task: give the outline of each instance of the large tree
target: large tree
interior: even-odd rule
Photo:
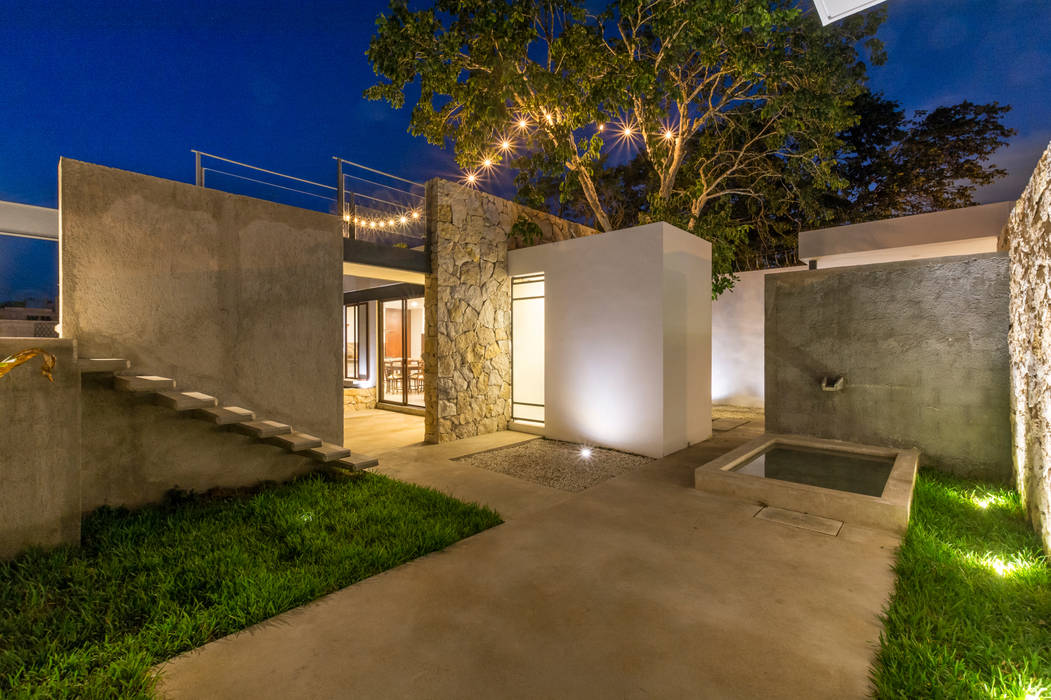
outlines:
[[[819,182],[816,188],[804,178],[794,180],[795,195],[787,198],[772,190],[764,203],[751,197],[728,196],[719,214],[721,227],[739,226],[740,236],[732,241],[722,236],[721,243],[735,246],[730,256],[738,269],[792,262],[797,233],[801,230],[894,217],[974,205],[976,189],[1007,174],[989,160],[1014,132],[1002,123],[1010,107],[996,103],[975,104],[968,101],[914,113],[910,118],[896,101],[865,91],[853,99],[854,124],[837,135],[841,142],[836,153],[834,171],[842,184],[834,190]],[[627,163],[605,167],[595,176],[599,189],[612,199],[615,192],[626,206],[618,207],[611,215],[617,228],[634,225],[650,217],[643,193],[656,186],[655,177],[645,165],[646,153],[641,153]],[[577,218],[587,217],[586,201],[579,189],[563,192],[558,177],[522,170],[517,196],[524,202],[553,209],[566,216]],[[791,181],[798,173],[784,172],[780,180]],[[731,185],[746,186],[748,181],[731,181]],[[779,201],[783,206],[768,206]]]
[[[853,101],[857,122],[840,136],[844,143],[839,155],[837,169],[846,183],[829,204],[836,223],[851,223],[974,205],[974,190],[1006,175],[1006,171],[990,163],[990,158],[1015,132],[1004,125],[1002,120],[1011,107],[997,103],[977,104],[965,101],[949,106],[941,106],[929,111],[919,110],[907,118],[900,104],[879,94],[864,92]]]
[[[853,123],[852,100],[864,90],[865,66],[857,46],[866,45],[874,62],[882,59],[880,46],[873,36],[882,16],[877,10],[822,28],[806,4],[791,0],[614,0],[601,14],[590,14],[581,0],[438,0],[430,7],[412,12],[403,0],[392,0],[389,14],[380,17],[367,54],[380,80],[365,96],[403,106],[408,88],[418,82],[420,93],[412,112],[410,130],[437,145],[452,144],[459,164],[469,171],[510,159],[531,176],[558,178],[564,198],[579,191],[594,224],[605,231],[615,227],[627,208],[644,199],[647,216],[666,219],[709,238],[716,246],[716,271],[728,272],[734,243],[751,222],[736,222],[730,211],[748,199],[756,220],[770,220],[802,196],[843,185],[834,170],[839,134]],[[607,166],[628,160],[637,152],[644,156],[634,165],[645,172],[647,187],[627,195],[610,184]]]

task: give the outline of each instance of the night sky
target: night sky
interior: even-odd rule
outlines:
[[[334,154],[416,180],[458,174],[450,156],[407,134],[408,108],[398,111],[360,97],[374,77],[364,55],[376,15],[386,8],[385,0],[347,1],[248,2],[243,0],[158,2],[151,0],[3,0],[0,23],[0,199],[44,206],[57,205],[57,161],[63,156],[182,181],[194,179],[191,147],[326,183],[335,181]],[[1011,176],[979,193],[982,203],[1016,198],[1051,135],[1051,3],[1028,0],[887,0],[888,18],[879,32],[889,56],[885,66],[870,68],[870,85],[913,111],[964,100],[1012,104],[1006,123],[1019,132],[996,160]],[[54,295],[58,279],[55,244],[0,236],[0,300]]]

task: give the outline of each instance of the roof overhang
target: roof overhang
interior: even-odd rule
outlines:
[[[823,25],[828,25],[843,18],[879,4],[885,0],[814,0],[819,16]]]

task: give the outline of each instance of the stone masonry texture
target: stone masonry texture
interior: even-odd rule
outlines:
[[[1000,247],[1010,252],[1010,329],[1009,333],[1011,392],[1010,404],[1015,482],[1035,529],[1041,535],[1046,550],[1051,554],[1051,144],[1040,159],[1026,188],[1014,208],[1000,237]]]
[[[597,233],[592,229],[445,180],[435,179],[427,184],[431,273],[427,276],[425,288],[426,332],[424,350],[425,367],[431,368],[425,375],[425,441],[439,443],[506,429],[511,416],[511,288],[507,269],[508,235],[520,215],[537,224],[542,232],[541,244]]]

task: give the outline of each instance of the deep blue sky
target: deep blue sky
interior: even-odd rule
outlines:
[[[193,181],[192,147],[323,182],[335,181],[333,155],[339,155],[417,180],[458,174],[448,155],[407,134],[408,108],[398,112],[360,97],[374,77],[364,55],[376,15],[388,6],[384,0],[347,1],[147,0],[4,0],[0,13],[0,199],[54,207],[57,202],[57,161],[64,156],[183,181]],[[887,0],[888,18],[880,32],[889,56],[885,66],[870,68],[871,84],[912,111],[966,100],[1006,102],[1014,107],[1007,120],[1019,133],[998,160],[1012,175],[981,193],[981,202],[1016,198],[1051,135],[1051,3],[1028,0]],[[0,299],[52,294],[58,277],[53,244],[17,242],[0,236]]]

